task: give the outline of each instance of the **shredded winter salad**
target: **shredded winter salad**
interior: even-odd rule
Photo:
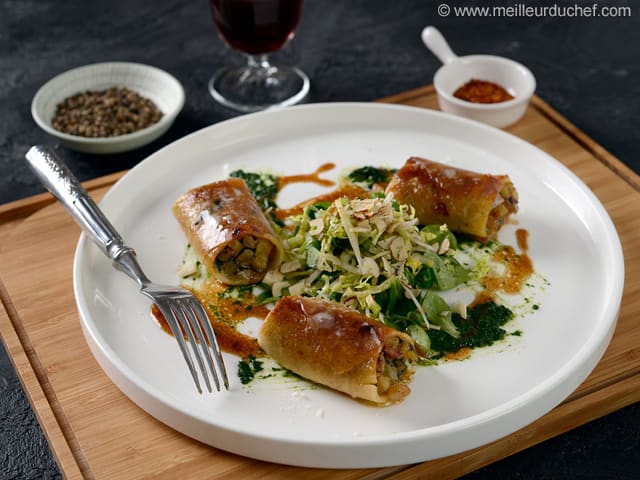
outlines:
[[[411,334],[424,351],[430,351],[430,344],[426,329],[442,329],[454,338],[460,335],[452,320],[452,308],[435,291],[449,290],[466,282],[472,272],[456,258],[457,239],[444,225],[431,225],[419,229],[412,206],[398,204],[391,196],[378,195],[371,198],[355,199],[340,198],[330,203],[325,202],[307,206],[302,214],[291,218],[285,228],[281,230],[287,256],[280,269],[269,273],[263,282],[270,287],[274,299],[287,295],[303,295],[320,297],[350,306],[373,318],[406,331]],[[466,312],[465,305],[456,305],[458,312],[464,316]]]

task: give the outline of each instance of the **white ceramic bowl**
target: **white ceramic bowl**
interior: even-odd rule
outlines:
[[[525,113],[536,86],[535,77],[529,69],[520,63],[503,57],[488,55],[472,55],[459,57],[454,54],[438,30],[431,26],[425,28],[422,33],[423,42],[443,63],[434,76],[434,84],[438,97],[439,106],[442,111],[479,121],[501,128],[509,126],[517,122]],[[454,97],[454,92],[471,79],[475,79],[493,82],[505,88],[515,98],[504,102],[485,104],[470,102]]]
[[[103,154],[122,152],[138,148],[155,140],[167,131],[184,105],[185,95],[182,85],[172,75],[158,68],[142,64],[126,62],[110,62],[87,65],[67,71],[51,79],[38,90],[32,101],[31,112],[36,123],[45,131],[56,138],[63,146],[74,150],[88,153]],[[52,121],[58,104],[69,96],[88,90],[103,90],[111,87],[126,87],[153,101],[163,114],[160,121],[144,129],[128,134],[112,137],[90,138],[63,133],[53,128]]]

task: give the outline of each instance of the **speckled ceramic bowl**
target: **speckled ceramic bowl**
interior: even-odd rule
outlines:
[[[168,73],[155,67],[136,63],[124,62],[110,62],[93,64],[76,68],[65,72],[48,81],[37,92],[32,101],[31,112],[36,123],[45,131],[56,138],[61,145],[77,151],[98,154],[107,154],[127,151],[146,145],[159,137],[168,130],[183,107],[185,98],[184,90],[178,80]],[[111,87],[126,87],[153,101],[163,113],[161,120],[148,127],[132,133],[112,137],[90,138],[67,134],[53,128],[52,121],[58,104],[71,95],[90,90],[104,90]]]

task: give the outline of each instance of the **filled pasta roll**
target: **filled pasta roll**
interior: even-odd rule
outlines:
[[[413,206],[420,224],[447,224],[450,230],[470,235],[482,241],[493,239],[511,213],[516,213],[518,206],[518,194],[508,175],[497,175],[483,174],[453,167],[417,157],[410,157],[405,164],[392,178],[386,189],[387,193],[392,193],[396,201]]]
[[[208,271],[222,282],[229,285],[240,285],[256,283],[262,280],[266,272],[279,266],[283,258],[283,248],[278,238],[242,179],[231,178],[195,188],[185,193],[174,203],[173,211],[198,256],[204,263]]]
[[[258,341],[262,349],[284,367],[307,379],[345,393],[353,397],[380,404],[399,402],[411,392],[408,385],[418,358],[414,343],[411,337],[340,304],[315,298],[291,296],[282,298],[266,318],[258,335]]]

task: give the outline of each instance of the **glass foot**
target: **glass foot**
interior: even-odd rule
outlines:
[[[267,62],[251,62],[246,66],[233,68],[225,68],[217,72],[209,82],[209,91],[215,100],[226,107],[243,112],[253,112],[276,107],[283,107],[300,103],[307,95],[310,88],[310,81],[306,74],[296,67],[290,67],[274,65]]]

